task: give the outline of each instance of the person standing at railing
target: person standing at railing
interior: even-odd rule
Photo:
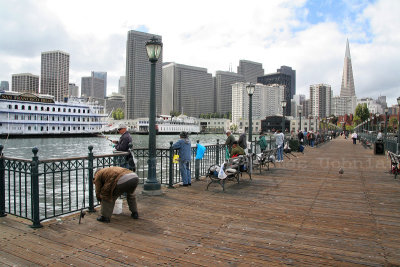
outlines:
[[[93,181],[95,185],[96,199],[101,202],[101,215],[96,219],[101,222],[109,222],[114,208],[115,202],[120,195],[126,193],[128,205],[131,212],[131,216],[134,220],[139,218],[137,207],[135,191],[139,181],[138,175],[132,172],[132,171],[125,168],[115,166],[96,170]]]
[[[180,135],[180,140],[179,140],[171,146],[174,149],[178,149],[179,159],[179,165],[180,173],[182,178],[183,186],[191,186],[191,175],[190,171],[191,151],[191,143],[188,137],[188,133],[186,132],[181,132]]]
[[[284,138],[285,138],[283,133],[279,129],[274,133],[275,139],[275,140],[277,147],[277,162],[283,162],[283,156]]]
[[[246,134],[245,130],[240,130],[240,134],[238,142],[238,144],[242,149],[243,147],[243,150],[247,151],[247,141]]]
[[[261,152],[264,152],[266,150],[267,146],[267,142],[265,138],[265,136],[262,132],[259,137],[259,139],[258,143],[260,147]]]
[[[132,141],[132,137],[131,136],[127,130],[127,126],[124,124],[120,124],[118,127],[118,133],[122,135],[121,136],[119,140],[117,142],[116,140],[112,141],[115,145],[115,149],[118,151],[125,152],[130,152],[129,149],[129,145]],[[122,167],[129,169],[133,169],[135,171],[134,167],[132,163],[133,162],[133,158],[131,154],[129,154],[129,155],[125,157],[125,163],[121,164],[121,168]]]
[[[225,144],[227,146],[229,154],[230,154],[230,153],[232,149],[233,141],[234,143],[235,139],[230,130],[227,130],[226,132],[227,138]]]

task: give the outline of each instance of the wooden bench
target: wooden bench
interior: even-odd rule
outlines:
[[[252,157],[252,168],[254,169],[259,168],[260,173],[261,173],[262,167],[267,167],[267,170],[269,170],[269,164],[272,163],[276,166],[275,163],[276,153],[277,149],[276,148],[274,149],[266,150],[259,154],[253,154]]]
[[[224,192],[225,190],[225,185],[226,181],[235,181],[240,182],[241,171],[240,170],[244,157],[235,157],[237,158],[232,158],[228,159],[228,161],[222,164],[222,166],[214,165],[210,166],[207,173],[206,178],[207,176],[210,180],[207,186],[206,191],[209,187],[212,183],[216,183],[220,184],[223,189]],[[220,171],[221,166],[222,167],[223,167],[226,177],[220,177],[218,176]]]

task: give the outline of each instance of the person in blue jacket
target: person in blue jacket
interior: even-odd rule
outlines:
[[[180,138],[177,142],[172,145],[173,149],[178,149],[179,159],[179,166],[183,184],[183,186],[191,186],[191,175],[190,171],[191,151],[191,143],[188,137],[188,133],[186,132],[181,132],[180,134]]]

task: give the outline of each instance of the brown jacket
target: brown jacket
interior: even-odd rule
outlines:
[[[130,170],[125,168],[119,167],[109,167],[100,170],[95,174],[93,182],[95,185],[96,197],[100,202],[103,198],[105,200],[112,201],[113,193],[119,179],[124,175],[133,172]]]

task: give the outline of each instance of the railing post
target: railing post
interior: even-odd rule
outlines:
[[[198,180],[199,180],[200,166],[200,159],[195,159],[195,179]],[[197,144],[199,144],[199,140],[197,140]],[[197,145],[196,147],[196,155],[197,153]]]
[[[252,148],[252,152],[253,150],[255,155],[256,153],[257,155],[257,139],[258,138],[254,137],[254,150]]]
[[[94,205],[93,183],[94,174],[93,171],[94,165],[93,166],[94,157],[92,149],[93,151],[93,146],[91,145],[89,146],[88,147],[89,151],[88,156],[88,175],[89,199],[89,207],[88,211],[91,212],[95,212]]]
[[[5,212],[5,171],[4,160],[2,152],[4,148],[4,146],[2,145],[0,145],[0,217],[3,217],[7,215]]]
[[[168,187],[170,188],[174,188],[173,185],[173,159],[174,151],[172,146],[174,142],[170,141],[169,156],[169,183]]]
[[[272,135],[269,135],[270,139],[269,145],[269,149],[271,149],[272,143]]]
[[[217,139],[216,150],[216,163],[218,166],[220,161],[219,157],[220,151],[219,143],[219,139]]]
[[[35,147],[32,150],[32,151],[34,155],[32,158],[31,167],[31,187],[32,193],[31,197],[32,209],[32,219],[33,225],[29,226],[32,228],[39,228],[44,227],[40,224],[39,195],[39,183],[38,166],[39,162],[37,154],[39,149]]]

